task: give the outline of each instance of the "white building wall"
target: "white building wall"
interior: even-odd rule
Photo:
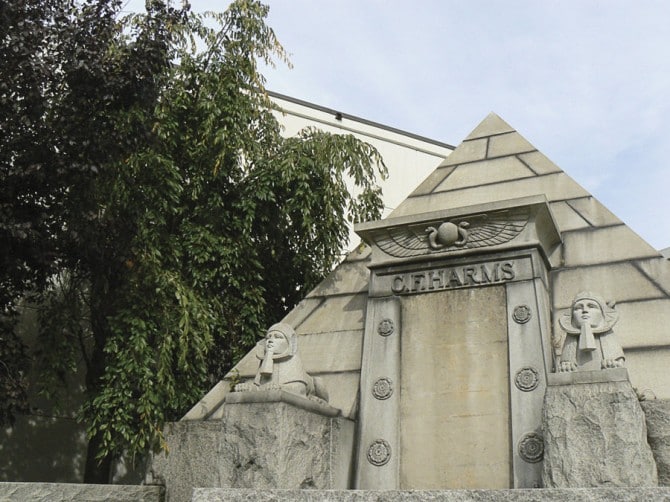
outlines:
[[[280,123],[284,128],[284,135],[288,137],[293,136],[306,127],[314,127],[324,131],[336,134],[351,134],[375,147],[380,153],[388,169],[388,178],[380,183],[382,188],[385,207],[384,218],[411,193],[453,150],[453,146],[375,123],[356,117],[278,94],[270,93],[271,99],[284,111],[275,113]],[[349,249],[353,249],[361,241],[351,228]]]

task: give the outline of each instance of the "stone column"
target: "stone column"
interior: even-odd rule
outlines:
[[[192,489],[196,487],[275,489],[346,489],[351,485],[354,422],[340,416],[340,411],[326,404],[280,390],[232,393],[227,395],[223,418],[219,420],[173,422],[166,431],[168,454],[157,455],[151,464],[154,482],[161,481],[165,484],[167,502],[191,500]]]
[[[644,415],[625,368],[617,368],[598,371],[582,371],[549,375],[543,410],[544,457],[542,478],[545,488],[569,488],[625,486],[631,487],[654,486],[658,485],[656,465],[648,441]]]

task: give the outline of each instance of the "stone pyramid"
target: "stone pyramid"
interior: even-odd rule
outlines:
[[[633,383],[642,390],[649,389],[659,397],[670,398],[669,378],[665,369],[666,361],[670,360],[670,262],[613,214],[589,193],[496,114],[491,113],[475,128],[446,160],[390,214],[388,218],[407,217],[438,209],[447,209],[541,194],[546,197],[563,242],[558,256],[552,256],[552,309],[554,313],[570,306],[571,296],[577,290],[593,290],[602,292],[617,303],[620,319],[617,330],[627,354],[627,362]],[[556,321],[553,332],[561,333]]]
[[[550,258],[551,306],[554,333],[561,333],[557,321],[559,311],[568,307],[576,291],[594,290],[617,302],[620,317],[617,332],[626,355],[632,383],[641,390],[650,389],[658,398],[670,398],[670,375],[667,371],[667,363],[670,359],[670,263],[501,118],[491,112],[468,136],[391,214],[386,220],[400,219],[407,220],[425,213],[540,195],[547,200],[562,242]],[[356,417],[369,277],[370,249],[363,245],[352,253],[283,320],[294,327],[301,337],[300,346],[307,372],[322,377],[330,393],[332,405],[343,410],[345,416]],[[228,382],[222,382],[188,413],[185,419],[218,418],[223,398],[228,391]],[[251,352],[227,376],[227,380],[252,378],[259,364]]]

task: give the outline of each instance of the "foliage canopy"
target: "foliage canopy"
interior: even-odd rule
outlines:
[[[119,0],[8,0],[0,8],[0,239],[7,244],[0,252],[0,305],[3,309],[0,337],[0,372],[8,374],[0,389],[0,421],[27,407],[24,384],[28,353],[13,329],[21,301],[28,299],[41,310],[38,359],[42,392],[54,398],[63,389],[64,376],[85,367],[86,398],[79,416],[86,423],[90,437],[86,481],[105,481],[111,459],[122,453],[141,453],[159,444],[164,421],[177,418],[252,345],[265,327],[282,316],[339,261],[348,236],[346,221],[378,218],[382,205],[376,175],[385,176],[384,164],[374,148],[350,136],[331,135],[309,128],[293,138],[283,138],[259,71],[258,62],[286,61],[286,54],[265,21],[269,9],[256,0],[235,0],[224,14],[199,15],[152,0],[146,13],[119,20]],[[361,193],[353,198],[345,182],[349,177]]]

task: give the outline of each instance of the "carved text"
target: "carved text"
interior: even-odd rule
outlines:
[[[391,288],[394,294],[411,294],[465,287],[480,286],[510,281],[515,278],[514,261],[505,261],[456,267],[436,269],[425,271],[400,274],[393,277]]]

